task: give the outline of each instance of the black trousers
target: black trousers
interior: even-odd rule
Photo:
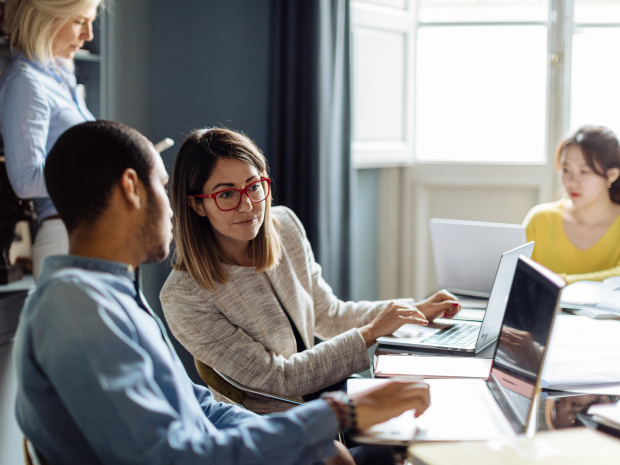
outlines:
[[[358,446],[348,449],[357,465],[395,465],[395,458],[394,451],[391,447],[385,446]]]

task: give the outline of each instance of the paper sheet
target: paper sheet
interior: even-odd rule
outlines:
[[[612,278],[609,278],[603,282],[585,281],[580,281],[567,286],[562,291],[560,306],[570,308],[578,308],[582,307],[591,308],[595,308],[601,310],[606,310],[612,313],[620,314],[620,280]]]
[[[620,321],[610,320],[599,321],[580,316],[557,315],[543,370],[544,387],[566,388],[571,386],[609,384],[620,384]]]
[[[596,415],[609,421],[615,424],[620,426],[620,406],[616,405],[593,405],[588,409],[588,414]]]

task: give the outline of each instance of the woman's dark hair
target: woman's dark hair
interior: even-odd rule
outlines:
[[[191,207],[187,196],[202,194],[203,187],[211,175],[219,159],[230,159],[249,164],[255,167],[261,177],[268,177],[268,168],[266,159],[254,142],[243,134],[224,128],[197,129],[188,135],[179,150],[172,170],[170,196],[173,212],[175,247],[173,268],[188,271],[194,281],[207,289],[215,289],[215,283],[223,283],[229,278],[223,264],[228,261],[219,247],[212,227],[207,217],[199,216]],[[256,237],[250,241],[254,265],[256,271],[263,271],[278,264],[281,253],[280,239],[275,227],[275,219],[270,215],[271,193],[265,201],[265,210],[263,222]]]
[[[607,172],[609,169],[616,168],[620,169],[620,144],[617,137],[613,131],[603,126],[592,126],[589,125],[580,127],[574,134],[567,137],[560,142],[556,150],[555,159],[556,168],[561,169],[561,155],[568,146],[574,145],[579,147],[588,166],[598,175],[607,179]],[[620,204],[620,177],[612,183],[609,189],[610,199],[615,203]]]
[[[152,148],[147,139],[135,129],[116,122],[100,120],[78,124],[70,128],[60,136],[47,156],[44,171],[46,186],[51,199],[70,234],[81,223],[93,223],[107,207],[114,186],[121,178],[126,169],[131,168],[135,170],[140,180],[150,189],[151,184],[150,177],[153,164]]]

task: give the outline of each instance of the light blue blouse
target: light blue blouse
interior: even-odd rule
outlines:
[[[15,53],[14,58],[0,75],[0,133],[3,139],[7,170],[10,182],[19,198],[33,198],[39,221],[57,213],[48,195],[44,178],[44,171],[45,158],[60,135],[70,127],[86,121],[95,119],[88,110],[84,101],[76,92],[76,79],[74,74],[58,67],[44,65],[29,60],[19,53]]]

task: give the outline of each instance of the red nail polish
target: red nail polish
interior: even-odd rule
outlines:
[[[429,324],[428,321],[426,321],[422,324],[424,325],[428,325]]]
[[[459,304],[457,303],[453,303],[452,306],[454,307],[458,307]]]

